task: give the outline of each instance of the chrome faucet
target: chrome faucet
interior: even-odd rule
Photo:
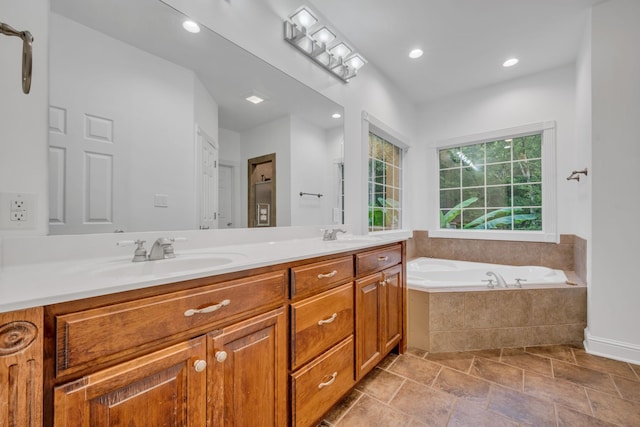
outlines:
[[[500,287],[507,288],[507,284],[503,276],[498,273],[491,271],[489,271],[485,274],[490,277],[492,276],[495,277],[498,287]]]
[[[330,230],[325,228],[322,241],[332,241],[337,239],[337,232],[346,233],[346,230],[342,229],[334,229]]]
[[[174,249],[172,245],[175,239],[171,239],[162,237],[156,240],[153,245],[149,253],[148,258],[149,261],[156,260],[171,258],[175,258]]]

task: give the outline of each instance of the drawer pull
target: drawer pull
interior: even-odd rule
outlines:
[[[337,274],[337,270],[333,270],[332,272],[324,274],[318,274],[318,279],[326,278],[330,278],[335,276]]]
[[[202,314],[214,312],[230,304],[230,299],[225,299],[219,303],[200,309],[189,309],[184,312],[184,316],[188,317],[192,316],[196,314]]]
[[[215,354],[216,361],[220,363],[223,363],[227,358],[227,353],[224,351],[217,351]]]
[[[337,317],[337,313],[333,313],[328,319],[322,319],[317,322],[318,325],[323,326],[321,325],[332,323]]]
[[[384,261],[388,261],[389,259],[389,257],[387,256],[379,256],[378,259],[378,261],[382,262]]]
[[[332,384],[335,380],[337,376],[338,372],[334,372],[329,380],[325,382],[321,382],[318,386],[319,389],[321,389]]]
[[[206,369],[207,365],[206,361],[204,360],[199,359],[194,362],[194,368],[196,372],[202,372]]]

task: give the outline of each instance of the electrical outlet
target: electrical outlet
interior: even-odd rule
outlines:
[[[35,227],[34,217],[35,219],[36,198],[35,194],[21,193],[0,193],[0,229],[30,229]]]

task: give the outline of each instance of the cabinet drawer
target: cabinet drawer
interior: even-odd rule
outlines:
[[[294,370],[330,347],[353,333],[354,329],[353,318],[354,314],[353,305],[353,286],[351,281],[349,284],[327,291],[317,296],[311,297],[291,305],[291,328],[292,346],[291,363]]]
[[[292,268],[291,285],[291,296],[302,295],[323,290],[328,289],[332,286],[353,278],[353,260],[351,256],[346,256],[337,259],[321,262],[306,265]]]
[[[358,277],[382,270],[386,268],[400,263],[402,259],[401,245],[396,245],[398,246],[389,247],[361,253],[356,255],[356,274]]]
[[[76,368],[86,367],[90,363],[102,358],[107,358],[139,351],[141,346],[163,338],[188,331],[189,329],[218,324],[228,323],[260,308],[276,304],[284,300],[286,285],[286,271],[280,271],[163,295],[62,315],[56,316],[56,372],[58,376]]]
[[[291,375],[291,390],[293,414],[292,426],[309,427],[315,422],[338,401],[355,384],[354,377],[354,364],[353,360],[354,348],[353,336],[349,337],[326,353],[320,358],[298,372]]]

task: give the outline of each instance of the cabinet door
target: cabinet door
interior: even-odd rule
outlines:
[[[377,364],[381,358],[380,338],[382,317],[380,311],[380,305],[381,295],[380,288],[381,274],[375,274],[356,281],[356,379],[359,380]]]
[[[402,265],[398,265],[386,270],[382,273],[381,290],[381,299],[382,325],[381,343],[383,355],[387,354],[399,343],[402,336],[403,326],[403,296]]]
[[[210,399],[208,410],[209,425],[216,426],[278,427],[287,425],[287,358],[286,319],[282,308],[223,329],[220,335],[211,332],[208,347],[209,373],[208,388]]]
[[[203,336],[86,376],[74,382],[58,387],[54,391],[54,425],[60,427],[145,426],[187,426],[200,427],[206,424],[206,340]]]

